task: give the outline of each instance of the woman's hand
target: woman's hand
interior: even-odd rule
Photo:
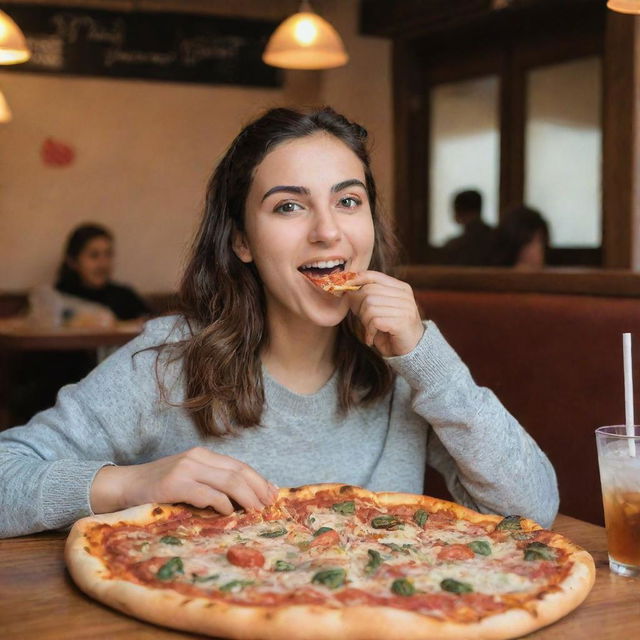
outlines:
[[[359,291],[348,292],[351,310],[360,321],[363,327],[365,344],[375,347],[383,357],[404,355],[413,350],[422,336],[424,329],[418,308],[415,301],[412,289],[408,284],[392,277],[375,271],[362,271],[349,284],[363,285]]]
[[[91,503],[94,513],[104,513],[151,502],[166,503],[185,502],[200,508],[211,506],[220,513],[227,515],[233,512],[232,499],[245,509],[261,509],[273,503],[279,490],[248,465],[228,456],[217,454],[203,447],[196,447],[179,454],[162,458],[150,463],[128,466],[105,466],[97,473],[91,488]]]

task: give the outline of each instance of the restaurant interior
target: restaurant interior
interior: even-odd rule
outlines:
[[[36,372],[58,388],[66,354],[85,350],[97,360],[140,330],[132,325],[69,322],[69,315],[52,320],[49,328],[39,314],[55,281],[69,232],[82,223],[96,223],[112,231],[115,245],[114,279],[138,291],[154,316],[175,309],[180,273],[201,212],[207,176],[241,127],[267,107],[328,104],[368,128],[381,206],[393,221],[402,249],[397,275],[411,284],[425,317],[434,319],[480,383],[491,388],[549,455],[558,475],[563,513],[600,525],[603,519],[593,430],[598,426],[625,423],[621,333],[640,333],[640,18],[608,8],[603,0],[315,0],[311,8],[293,0],[80,0],[27,2],[7,0],[0,7],[18,25],[32,56],[26,61],[0,66],[0,427],[16,426],[40,408],[24,382]],[[490,259],[471,264],[447,255],[446,244],[464,228],[454,213],[453,198],[461,190],[481,193],[484,224],[500,228],[512,210],[527,206],[547,222],[541,261],[532,265]],[[306,64],[289,61],[266,64],[260,59],[276,26],[299,10],[313,10],[335,28],[326,61],[317,50]],[[426,493],[447,496],[445,486],[431,480]]]
[[[25,464],[51,460],[14,429],[54,404],[60,387],[77,381],[141,332],[147,319],[180,311],[179,285],[203,209],[208,178],[242,127],[270,108],[330,106],[366,128],[380,207],[398,237],[399,259],[391,274],[411,285],[422,318],[433,320],[481,387],[490,388],[550,459],[557,476],[560,505],[551,529],[587,550],[595,562],[594,578],[577,599],[563,583],[535,596],[545,605],[548,592],[571,605],[552,619],[535,619],[529,638],[559,639],[637,637],[640,523],[638,474],[605,519],[595,429],[622,424],[609,439],[627,438],[630,469],[640,448],[633,406],[640,408],[640,382],[633,386],[633,361],[640,363],[640,0],[160,0],[1,0],[0,5],[0,428]],[[29,515],[33,510],[11,460],[3,469],[7,484],[0,494],[0,515],[10,534],[0,542],[0,635],[4,638],[180,638],[184,634],[139,621],[136,617],[180,629],[203,630],[186,624],[191,595],[163,619],[140,615],[129,595],[112,610],[85,596],[72,581],[63,553],[68,530],[45,523],[23,533],[10,528],[16,502]],[[500,512],[506,518],[491,530],[527,549],[556,534],[497,530],[521,517]],[[452,500],[443,476],[426,466],[424,495]],[[94,489],[110,463],[104,462],[81,497],[94,513]],[[55,509],[66,505],[67,495],[41,489],[38,499]],[[82,263],[90,245],[100,284],[91,283]],[[391,624],[375,637],[406,637]],[[615,558],[613,545],[625,546],[631,560]],[[495,638],[515,637],[520,631],[504,628]],[[240,628],[234,637],[265,637]],[[520,616],[529,607],[512,600]],[[532,470],[534,454],[519,468]],[[145,502],[187,502],[182,497]],[[183,544],[167,535],[160,543]],[[423,329],[412,302],[414,324]],[[66,492],[76,478],[64,477]],[[310,287],[311,296],[329,296]],[[483,488],[493,488],[490,473]]]

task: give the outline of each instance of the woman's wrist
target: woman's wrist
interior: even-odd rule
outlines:
[[[99,470],[95,476],[90,491],[90,498],[91,508],[94,514],[108,513],[126,508],[122,490],[123,484],[122,479],[126,468],[112,465],[106,465]]]

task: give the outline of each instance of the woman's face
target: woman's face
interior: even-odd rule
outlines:
[[[296,316],[319,326],[335,326],[343,320],[349,308],[346,296],[339,298],[325,292],[310,282],[302,271],[320,273],[334,270],[359,271],[368,269],[374,245],[374,227],[365,184],[364,169],[360,160],[343,142],[328,134],[318,133],[277,146],[256,168],[245,206],[245,230],[234,237],[234,252],[245,263],[254,262],[264,284],[268,313],[285,321]]]
[[[76,259],[69,259],[69,264],[78,274],[84,286],[91,288],[100,288],[106,285],[110,281],[113,265],[113,245],[111,240],[104,236],[97,236],[88,241],[79,254]]]

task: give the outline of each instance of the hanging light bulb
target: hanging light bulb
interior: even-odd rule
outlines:
[[[14,21],[4,12],[0,10],[0,65],[16,64],[25,62],[31,57],[31,53],[27,46],[24,35]]]
[[[0,123],[6,123],[12,120],[12,114],[4,95],[0,91]]]
[[[640,0],[608,0],[607,7],[612,10],[622,13],[631,14],[640,14]]]
[[[324,69],[333,68],[345,65],[349,60],[340,36],[330,23],[322,18],[312,10],[308,1],[304,0],[301,4],[299,12],[284,20],[277,28],[269,40],[262,57],[264,62],[272,66],[289,69]]]

